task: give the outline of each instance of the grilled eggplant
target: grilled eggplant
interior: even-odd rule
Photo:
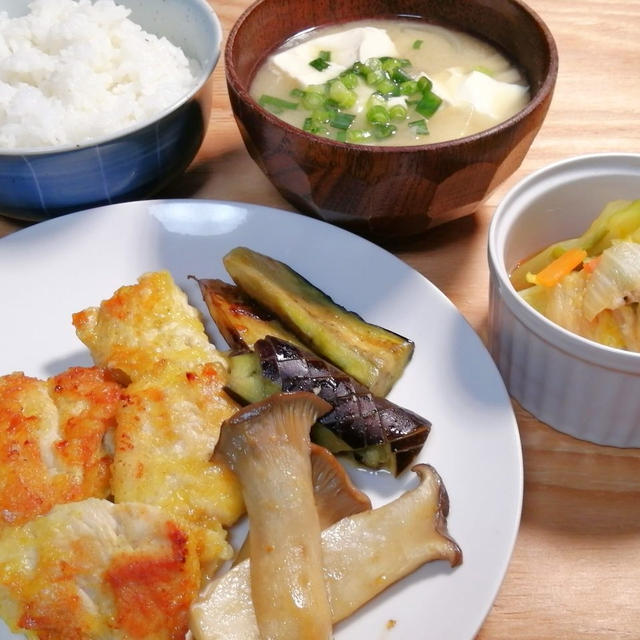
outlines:
[[[429,421],[376,395],[345,373],[312,353],[274,336],[269,336],[254,343],[255,351],[232,356],[230,362],[229,389],[236,396],[246,402],[256,402],[278,391],[290,392],[303,391],[313,392],[332,406],[332,410],[317,421],[312,430],[312,439],[334,453],[349,454],[370,469],[387,469],[397,475],[407,467],[424,445],[431,426]]]
[[[402,373],[413,353],[414,345],[410,340],[381,327],[368,323],[358,315],[340,306],[320,290],[284,263],[243,247],[237,247],[224,257],[224,265],[235,283],[249,296],[272,313],[310,349],[341,369],[379,396],[385,396]]]
[[[268,335],[272,335],[302,346],[293,334],[285,329],[277,318],[266,309],[262,308],[244,294],[238,287],[217,279],[195,279],[198,283],[205,303],[211,316],[222,336],[232,350],[245,351],[252,348],[256,341]]]

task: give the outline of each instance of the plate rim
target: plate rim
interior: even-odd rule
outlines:
[[[361,236],[316,218],[311,217],[296,211],[291,211],[267,205],[209,198],[189,198],[171,199],[161,198],[110,204],[94,207],[32,224],[0,238],[0,261],[2,258],[3,248],[13,241],[21,241],[33,234],[45,234],[47,229],[65,224],[73,225],[77,221],[82,220],[93,213],[108,215],[111,210],[120,211],[133,208],[142,210],[139,215],[150,216],[150,206],[164,206],[211,207],[222,206],[245,210],[252,214],[256,212],[265,212],[280,218],[294,216],[295,224],[308,225],[323,229],[330,234],[345,236],[347,240],[365,244],[367,249],[384,254],[395,263],[397,267],[418,277],[422,285],[426,285],[457,318],[462,321],[481,350],[485,352],[495,377],[495,381],[501,389],[508,405],[509,433],[513,440],[514,466],[518,476],[513,479],[517,484],[514,507],[515,511],[511,514],[508,539],[508,548],[504,554],[502,565],[493,575],[491,593],[487,595],[486,605],[475,616],[474,629],[470,640],[478,633],[491,611],[508,571],[514,553],[521,522],[524,495],[524,472],[522,442],[518,423],[505,384],[487,347],[473,327],[448,297],[424,275],[387,249]],[[0,640],[3,639],[1,626],[0,628]]]

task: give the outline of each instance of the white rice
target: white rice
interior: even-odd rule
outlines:
[[[128,18],[129,10],[110,0],[35,0],[29,4],[29,14],[10,19],[6,12],[0,12],[0,149],[31,148],[82,144],[114,133],[151,117],[171,106],[195,86],[196,78],[191,67],[197,67],[197,63],[190,62],[182,51],[167,40],[145,32]]]

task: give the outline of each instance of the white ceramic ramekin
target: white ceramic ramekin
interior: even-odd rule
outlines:
[[[600,212],[604,205],[613,199],[640,199],[640,154],[615,154],[611,153],[575,157],[549,166],[525,178],[511,190],[497,208],[489,230],[488,253],[490,274],[489,327],[489,348],[511,396],[538,419],[560,431],[596,443],[624,447],[640,447],[640,354],[609,348],[584,339],[555,325],[524,302],[510,284],[509,273],[517,263],[555,241],[580,235]]]

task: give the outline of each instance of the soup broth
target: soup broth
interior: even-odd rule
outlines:
[[[250,94],[265,107],[290,124],[317,134],[343,141],[379,145],[413,145],[433,143],[463,137],[489,128],[513,116],[527,104],[529,96],[526,80],[515,66],[493,46],[466,33],[409,19],[361,21],[317,29],[300,34],[289,40],[265,61],[256,74],[251,86]]]

